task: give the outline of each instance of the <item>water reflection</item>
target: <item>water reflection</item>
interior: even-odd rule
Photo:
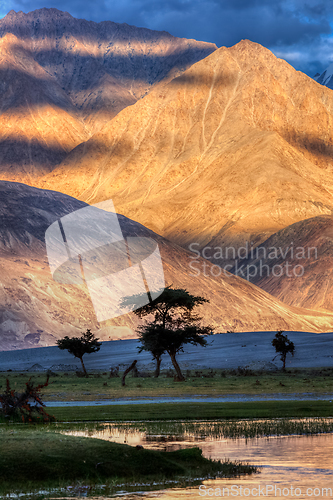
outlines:
[[[139,424],[104,424],[94,428],[78,429],[62,432],[83,436],[89,436],[132,445],[141,445],[150,449],[171,450],[198,445],[203,451],[203,455],[208,458],[238,460],[261,466],[261,474],[234,479],[221,479],[205,481],[201,487],[174,488],[161,491],[128,493],[121,491],[111,497],[103,497],[103,500],[107,498],[132,500],[149,499],[172,500],[176,499],[183,500],[205,498],[244,498],[255,499],[259,497],[292,499],[333,498],[333,434],[326,434],[307,436],[284,436],[230,439],[212,433],[212,423],[196,422],[196,432],[187,430],[181,434],[157,433],[155,429],[144,422]],[[155,430],[155,434],[150,431]]]
[[[63,429],[63,432],[79,436],[86,436],[135,445],[144,443],[167,443],[168,447],[172,443],[179,443],[189,441],[193,443],[204,441],[214,441],[226,438],[250,438],[267,436],[306,435],[333,432],[333,418],[316,418],[288,419],[278,418],[280,419],[250,420],[251,419],[208,421],[167,421],[111,423],[91,423],[70,425],[70,430]]]

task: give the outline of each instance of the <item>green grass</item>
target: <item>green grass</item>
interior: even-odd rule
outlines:
[[[93,428],[107,433],[109,428],[112,433],[116,431],[121,434],[126,432],[127,435],[144,432],[147,440],[166,442],[172,442],[178,439],[184,440],[195,437],[198,440],[210,438],[218,439],[227,438],[251,438],[273,436],[302,435],[309,435],[327,433],[333,433],[333,419],[324,419],[320,418],[308,419],[287,419],[282,419],[231,420],[207,421],[158,421],[130,423],[100,424],[100,428],[96,425],[91,427],[91,424],[86,424],[86,432]],[[76,424],[76,426],[83,425],[85,424]]]
[[[62,373],[50,378],[50,385],[43,390],[45,400],[84,400],[145,397],[195,395],[202,395],[217,396],[238,393],[246,394],[277,393],[309,393],[328,394],[333,393],[333,368],[319,368],[317,369],[294,369],[283,372],[259,372],[231,370],[220,370],[184,371],[187,381],[180,383],[163,373],[157,380],[153,377],[137,378],[128,375],[126,379],[126,387],[121,387],[121,378],[109,378],[108,372],[91,374],[88,378],[78,378],[74,372]],[[10,372],[0,374],[0,391],[4,390],[7,376],[14,390],[22,390],[26,380],[32,375],[34,381],[39,383],[45,380],[46,374],[30,374],[26,372],[18,373]]]
[[[284,419],[254,419],[206,421],[186,421],[180,420],[158,421],[150,421],[103,423],[93,422],[69,423],[57,423],[51,425],[59,432],[71,435],[91,436],[103,439],[112,440],[117,436],[116,440],[123,439],[143,439],[145,443],[154,442],[152,443],[170,444],[176,441],[184,442],[193,440],[193,438],[199,442],[203,440],[230,438],[252,438],[272,436],[305,435],[310,435],[328,433],[333,433],[333,418],[316,418]]]
[[[114,405],[83,407],[60,407],[46,408],[47,411],[59,420],[66,421],[122,421],[155,420],[193,420],[200,419],[204,420],[254,418],[313,417],[333,417],[333,403],[328,401],[257,401],[255,402],[223,403],[177,403],[121,405]]]
[[[0,457],[0,491],[3,495],[8,492],[33,491],[42,488],[59,488],[71,485],[83,484],[92,487],[106,483],[110,491],[118,484],[130,484],[140,482],[164,482],[171,479],[177,480],[213,476],[234,476],[256,472],[256,468],[245,465],[228,462],[224,463],[209,460],[204,458],[200,449],[196,448],[167,452],[139,449],[127,445],[114,443],[97,439],[64,435],[44,426],[34,428],[16,425],[0,427],[1,452]]]

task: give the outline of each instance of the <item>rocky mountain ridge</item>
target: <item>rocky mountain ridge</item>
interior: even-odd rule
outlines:
[[[97,321],[89,293],[85,284],[68,284],[56,281],[52,278],[45,246],[45,230],[58,218],[87,206],[82,202],[57,192],[32,188],[23,184],[0,181],[0,350],[8,350],[53,345],[57,339],[67,335],[76,335],[90,327],[103,340],[123,338],[135,338],[139,319],[132,313],[102,322]],[[216,333],[230,330],[241,331],[282,329],[320,332],[329,330],[333,316],[293,307],[286,306],[256,286],[228,273],[217,277],[211,263],[202,259],[193,259],[193,255],[137,223],[119,215],[118,219],[124,237],[142,236],[152,238],[158,243],[164,269],[166,284],[188,289],[192,293],[206,297],[211,301],[201,311],[204,323],[213,325]]]
[[[109,22],[95,23],[73,18],[69,13],[46,8],[27,13],[10,11],[0,22],[0,178],[4,180],[26,182],[36,186],[36,178],[52,170],[77,145],[84,142],[125,107],[132,105],[161,81],[167,81],[180,74],[193,63],[214,51],[216,46],[208,43],[176,38],[165,32],[160,32]]]
[[[248,257],[240,260],[238,264],[238,271],[235,267],[230,271],[242,277],[242,272],[249,281],[277,298],[286,304],[323,312],[332,312],[333,249],[333,217],[328,215],[306,219],[291,225],[277,232],[254,249],[249,251]]]
[[[149,91],[154,84],[163,80],[167,81],[180,74],[195,62],[207,56],[217,48],[214,44],[192,40],[176,38],[166,32],[162,32],[106,21],[99,23],[73,18],[69,13],[60,11],[54,8],[48,9],[44,8],[27,13],[11,11],[0,21],[0,37],[5,37],[8,33],[15,35],[20,45],[30,52],[31,57],[49,74],[65,92],[90,131],[94,131],[118,113],[123,108],[134,103]]]
[[[293,68],[260,45],[245,40],[230,48],[175,38],[168,34],[109,22],[95,23],[77,19],[56,9],[41,9],[28,14],[10,12],[0,23],[0,180],[24,182],[34,187],[0,181],[0,330],[3,350],[52,344],[59,337],[94,325],[102,339],[135,337],[136,318],[126,316],[101,326],[97,324],[87,289],[81,287],[68,289],[50,277],[43,236],[48,225],[61,216],[80,207],[112,198],[122,221],[124,230],[154,238],[160,245],[168,283],[184,287],[211,300],[203,318],[221,331],[282,330],[332,331],[330,228],[333,206],[333,97],[331,91]],[[252,247],[286,246],[291,236],[300,245],[306,245],[307,238],[318,246],[319,260],[306,259],[303,279],[252,279],[252,283],[223,271],[234,270],[237,252],[247,244]],[[204,248],[222,250],[223,258],[202,259]],[[249,258],[247,265],[257,268],[260,263]],[[189,251],[194,242],[199,258]],[[225,248],[231,248],[236,256],[225,254]],[[278,259],[268,264],[285,265]]]
[[[247,241],[257,245],[275,232],[303,219],[332,213],[333,173],[333,97],[332,92],[301,73],[260,45],[247,41],[243,41],[233,47],[219,49],[167,84],[152,91],[143,99],[122,111],[98,133],[72,151],[53,172],[41,179],[38,185],[44,188],[54,188],[90,203],[109,198],[114,199],[122,213],[186,248],[194,241],[203,249],[206,245],[239,248]]]
[[[333,63],[331,63],[321,74],[317,74],[314,78],[317,82],[331,89],[333,89]]]
[[[27,180],[33,184],[37,178],[53,169],[66,156],[68,152],[83,141],[88,139],[90,135],[83,121],[78,115],[75,108],[65,92],[49,74],[34,60],[29,50],[25,49],[15,35],[7,34],[0,41],[0,74],[1,80],[0,109],[0,174],[2,179],[15,180]]]

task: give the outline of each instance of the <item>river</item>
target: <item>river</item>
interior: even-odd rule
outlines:
[[[211,423],[196,422],[201,429],[197,432],[178,432],[171,434],[165,431],[165,425],[161,424],[160,431],[149,429],[149,424],[143,422],[138,424],[103,424],[94,429],[91,425],[84,429],[65,431],[71,434],[88,436],[133,445],[140,445],[150,449],[173,450],[186,447],[199,446],[203,451],[203,455],[208,458],[238,460],[260,466],[260,473],[241,478],[208,480],[197,486],[182,488],[172,488],[156,491],[146,491],[144,486],[137,493],[128,493],[120,489],[114,496],[97,497],[101,499],[111,498],[119,500],[146,500],[150,499],[171,500],[182,500],[206,498],[242,498],[255,499],[259,497],[268,498],[300,499],[319,498],[333,498],[333,434],[278,436],[247,438],[225,438],[210,432]]]

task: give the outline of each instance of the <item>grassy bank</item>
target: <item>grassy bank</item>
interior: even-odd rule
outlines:
[[[15,426],[2,426],[0,430],[1,447],[0,460],[0,492],[4,494],[10,491],[32,491],[41,488],[59,488],[81,484],[92,487],[105,483],[110,491],[118,484],[164,482],[171,479],[175,480],[214,476],[222,476],[231,477],[256,472],[256,468],[240,464],[215,462],[202,457],[201,450],[197,448],[186,449],[168,453],[135,448],[130,446],[91,438],[68,436],[50,430]]]
[[[201,419],[205,420],[224,419],[256,418],[311,417],[333,417],[333,403],[328,401],[257,401],[255,402],[233,403],[170,403],[138,405],[115,405],[83,407],[63,407],[45,408],[59,420],[68,421],[117,421],[160,420],[186,420]]]
[[[145,373],[143,377],[135,378],[128,374],[126,381],[126,387],[121,387],[121,378],[109,378],[109,372],[98,372],[90,374],[89,378],[79,378],[75,372],[61,373],[50,377],[50,385],[43,390],[45,400],[87,400],[121,398],[193,395],[206,395],[215,396],[238,393],[246,394],[275,393],[309,393],[328,394],[333,393],[333,368],[319,368],[317,369],[295,369],[284,372],[269,372],[245,370],[206,370],[198,371],[194,370],[184,371],[187,380],[181,383],[174,381],[172,371],[163,373],[158,379],[153,378],[152,373]],[[30,373],[2,372],[0,376],[0,391],[5,388],[6,378],[10,380],[11,387],[20,391],[26,381],[31,375],[34,381],[39,383],[45,380],[46,375],[39,373]]]

